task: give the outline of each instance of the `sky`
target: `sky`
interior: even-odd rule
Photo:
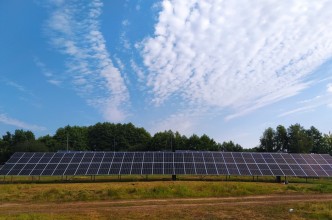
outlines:
[[[105,0],[1,0],[0,8],[0,135],[20,129],[33,131],[37,137],[49,134],[54,135],[57,129],[68,125],[89,126],[98,122],[131,123],[138,127],[143,127],[152,134],[171,129],[187,136],[206,134],[218,142],[232,141],[248,148],[257,146],[264,130],[269,127],[275,128],[279,125],[289,126],[298,123],[307,129],[312,126],[327,134],[332,128],[332,0],[252,0]]]

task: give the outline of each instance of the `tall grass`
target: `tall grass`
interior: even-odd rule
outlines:
[[[45,184],[0,184],[0,201],[3,202],[59,202],[82,201],[115,200],[113,199],[144,199],[167,198],[187,198],[210,197],[242,196],[255,195],[286,193],[332,193],[332,185],[330,182],[322,183],[312,183],[308,184],[302,183],[294,183],[286,185],[278,183],[244,182],[197,181],[178,181],[174,182],[168,181],[155,181],[151,182],[121,182],[99,183],[67,183]]]

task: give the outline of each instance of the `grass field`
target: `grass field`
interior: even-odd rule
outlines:
[[[273,179],[262,179],[264,182],[248,182],[249,179],[232,177],[230,181],[222,181],[217,178],[204,179],[199,181],[190,178],[177,181],[163,181],[152,179],[145,181],[137,177],[136,181],[126,181],[125,176],[122,182],[117,180],[106,182],[101,181],[93,182],[85,179],[78,183],[76,179],[69,182],[55,182],[50,179],[38,182],[27,182],[23,178],[10,183],[0,184],[0,219],[245,219],[249,218],[254,219],[332,219],[332,180],[309,180],[307,184],[304,179],[289,179],[290,184],[272,183]],[[288,211],[293,208],[293,212]]]

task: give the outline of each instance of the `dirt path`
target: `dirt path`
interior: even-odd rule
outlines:
[[[220,206],[224,207],[265,204],[284,204],[296,202],[317,202],[332,201],[332,194],[304,194],[298,195],[273,195],[255,196],[237,197],[215,198],[201,198],[179,199],[168,199],[130,200],[108,201],[77,202],[55,203],[12,203],[0,202],[0,213],[12,214],[33,212],[44,213],[72,213],[73,211],[82,210],[99,211],[97,210],[120,211],[124,212],[127,211],[132,211],[136,209],[144,210],[159,209],[157,208],[168,209],[177,208],[181,207],[186,208],[193,208],[201,206]]]

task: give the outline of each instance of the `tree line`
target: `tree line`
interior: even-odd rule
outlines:
[[[124,124],[115,124],[107,122],[97,124],[90,126],[66,126],[58,129],[53,136],[48,135],[36,138],[32,131],[17,130],[13,133],[7,132],[0,139],[0,163],[7,161],[10,156],[15,152],[38,152],[75,151],[161,151],[184,150],[230,151],[243,151],[243,147],[231,141],[220,144],[205,134],[201,136],[194,134],[189,137],[182,135],[178,132],[169,131],[157,132],[153,136],[143,128],[135,127],[132,123]]]
[[[97,124],[90,126],[66,126],[58,129],[53,136],[48,135],[37,138],[32,131],[17,130],[13,133],[7,132],[0,139],[0,163],[7,161],[10,156],[15,152],[35,152],[78,151],[162,151],[185,150],[212,151],[226,151],[241,152],[245,151],[258,152],[279,152],[302,153],[330,153],[332,150],[332,134],[323,134],[313,126],[306,130],[299,124],[292,125],[286,129],[284,126],[280,125],[275,129],[270,127],[265,130],[261,136],[259,146],[245,150],[242,146],[231,141],[219,143],[205,134],[201,136],[194,134],[189,137],[182,135],[178,132],[174,132],[170,130],[156,133],[153,136],[143,128],[135,127],[132,123],[124,124],[117,124],[106,122]]]
[[[270,127],[266,129],[260,139],[260,146],[256,147],[256,151],[262,152],[277,152],[300,153],[314,153],[327,154],[332,152],[332,134],[324,134],[312,125],[308,130],[299,124],[295,124],[291,125],[287,128],[281,125],[278,126],[274,129]]]

